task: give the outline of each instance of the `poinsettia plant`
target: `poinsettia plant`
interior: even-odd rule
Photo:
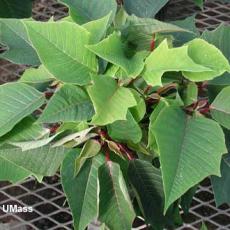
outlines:
[[[151,18],[141,18],[126,13],[125,9],[112,0],[104,0],[102,5],[95,1],[84,1],[62,1],[70,7],[70,16],[59,21],[37,22],[30,19],[1,19],[1,43],[8,49],[0,56],[15,63],[30,65],[18,81],[0,85],[0,180],[7,180],[15,183],[33,175],[40,182],[44,176],[53,176],[60,168],[62,184],[73,215],[75,229],[83,230],[94,220],[98,220],[104,229],[119,230],[130,230],[136,217],[141,217],[153,230],[174,227],[181,224],[180,209],[187,213],[193,196],[199,183],[207,177],[211,177],[217,205],[230,202],[228,194],[230,185],[230,162],[225,138],[228,138],[230,126],[229,35],[229,26],[222,25],[214,32],[206,31],[201,35],[196,30],[193,17],[184,20],[167,23]]]

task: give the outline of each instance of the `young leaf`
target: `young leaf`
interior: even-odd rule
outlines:
[[[9,83],[0,86],[0,109],[1,107],[0,115],[1,119],[0,120],[0,136],[2,136],[8,132],[19,122],[25,117],[29,115],[42,105],[44,102],[44,95],[33,88],[25,84],[21,83]]]
[[[21,20],[13,19],[0,19],[0,44],[4,44],[7,48],[5,52],[1,53],[0,54],[0,58],[4,58],[8,60],[18,64],[39,65],[40,61],[28,37],[25,26]],[[2,8],[0,6],[0,12]]]
[[[40,124],[35,123],[35,119],[34,119],[31,117],[26,117],[11,130],[11,131],[0,138],[0,144],[5,143],[14,142],[29,141],[36,140],[40,139],[46,135],[49,134],[49,129],[45,128]]]
[[[162,179],[160,170],[152,166],[149,162],[138,160],[134,160],[130,162],[128,170],[128,177],[135,191],[136,196],[145,218],[145,222],[152,225],[156,229],[163,229],[167,224],[167,222],[171,221],[168,216],[163,216],[164,204],[164,195]]]
[[[23,152],[20,148],[1,147],[0,152],[0,157],[25,170],[28,171],[33,172],[31,173],[36,174],[44,176],[53,176],[57,171],[61,163],[65,156],[65,150],[63,147],[53,148],[49,146],[39,148],[35,149],[26,151]]]
[[[229,154],[225,156],[224,156],[221,163],[221,177],[213,176],[211,177],[212,185],[214,193],[215,201],[217,206],[219,206],[225,203],[230,204],[230,196],[229,198],[230,190],[230,158]]]
[[[64,82],[77,84],[82,85],[89,83],[90,79],[90,74],[93,72],[97,72],[97,61],[95,55],[88,50],[85,46],[90,43],[90,33],[84,28],[74,23],[64,21],[60,22],[45,22],[47,23],[37,22],[25,21],[29,36],[32,43],[37,51],[41,61],[50,73],[54,75],[57,79]]]
[[[187,42],[188,48],[188,54],[191,59],[196,63],[205,67],[209,68],[209,70],[207,71],[190,71],[184,70],[183,75],[187,78],[192,81],[197,81],[212,80],[212,79],[221,75],[226,71],[230,72],[230,66],[227,59],[225,57],[221,52],[221,51],[214,46],[205,41],[201,39],[195,39],[188,43]]]
[[[110,161],[106,163],[99,168],[99,181],[100,185],[99,204],[99,220],[104,223],[109,229],[124,230],[130,230],[132,226],[132,223],[135,217],[135,215],[124,180],[119,165]]]
[[[220,175],[220,163],[222,154],[226,153],[227,151],[225,144],[224,134],[220,126],[215,121],[199,116],[191,117],[187,115],[178,107],[171,106],[164,109],[159,117],[156,121],[153,127],[157,143],[159,147],[160,154],[160,158],[163,180],[165,195],[165,212],[171,204],[188,190],[188,189],[197,184],[206,177],[210,175]]]
[[[145,69],[143,73],[143,77],[147,82],[149,84],[155,86],[160,86],[162,85],[161,80],[162,75],[166,72],[171,71],[183,71],[198,72],[211,71],[208,67],[204,67],[195,63],[190,57],[188,54],[188,46],[184,46],[177,48],[169,48],[166,40],[164,40],[147,58],[145,62],[146,64]]]
[[[113,64],[118,66],[123,69],[128,76],[129,77],[135,77],[139,75],[143,69],[144,68],[144,64],[143,60],[146,54],[142,53],[138,53],[129,59],[125,54],[124,45],[121,40],[121,36],[115,32],[107,38],[103,40],[99,43],[94,45],[90,45],[86,47],[100,57]]]
[[[197,101],[198,97],[198,88],[197,84],[193,82],[189,82],[187,86],[184,90],[183,99],[185,106],[191,105],[193,103]]]
[[[47,71],[47,69],[43,66],[45,65],[41,65],[41,66],[35,69],[36,68],[32,68],[25,70],[25,71],[21,77],[20,76],[19,82],[27,83],[31,83],[36,84],[48,82],[55,80],[55,77]]]
[[[75,163],[75,176],[77,176],[87,159],[91,158],[97,155],[99,152],[101,148],[101,146],[99,142],[95,140],[91,140],[87,141],[81,151],[79,156],[76,158]]]
[[[126,120],[119,120],[107,126],[108,130],[109,136],[113,139],[120,141],[131,141],[135,143],[141,142],[140,141],[142,137],[142,131],[140,127],[136,121],[135,120],[130,111],[128,111],[127,115]]]
[[[136,101],[132,93],[129,88],[120,87],[114,79],[108,77],[102,76],[95,76],[93,79],[94,84],[88,88],[88,92],[93,103],[96,113],[92,119],[92,123],[96,125],[104,125],[112,123],[117,120],[126,120],[127,109],[136,105]]]
[[[116,0],[105,0],[98,2],[98,0],[83,0],[85,1],[79,0],[60,0],[58,1],[62,2],[67,5],[70,9],[70,13],[73,19],[79,24],[81,24],[101,18],[107,15],[111,12],[112,12],[111,21],[114,17],[117,9],[117,5]]]
[[[213,102],[210,107],[212,117],[219,123],[223,126],[228,129],[230,129],[230,86],[226,87],[217,95],[217,96]]]
[[[83,143],[89,139],[88,136],[90,137],[89,134],[90,136],[89,132],[95,127],[90,127],[92,128],[85,129],[75,133],[70,134],[59,140],[52,145],[53,147],[57,147],[62,146],[66,144],[69,144],[67,143],[73,141],[75,142],[75,146],[77,146],[79,144]]]
[[[74,176],[75,164],[75,159],[79,156],[80,150],[78,149],[74,149],[70,152],[69,152],[63,162],[61,169],[61,175],[62,185],[66,195],[67,195],[67,199],[73,214],[74,222],[74,228],[77,230],[84,230],[90,222],[96,218],[98,214],[98,196],[99,190],[98,181],[98,168],[103,162],[103,156],[99,155],[91,159],[88,159],[83,166],[77,177]]]
[[[0,0],[0,18],[28,18],[31,16],[32,12],[32,0],[22,0],[24,1],[20,3],[22,4],[18,4],[18,0]]]
[[[141,2],[138,0],[125,0],[124,2],[124,6],[126,10],[130,15],[134,14],[139,17],[147,18],[151,18],[155,16],[161,8],[163,8],[169,0],[142,0]]]
[[[70,84],[64,84],[53,96],[50,100],[47,106],[37,122],[52,123],[63,121],[85,121],[91,119],[94,113],[94,111],[92,103],[89,97],[85,91],[81,88],[79,86],[75,86]]]
[[[22,152],[34,149],[40,148],[47,145],[55,139],[60,133],[58,133],[54,135],[53,136],[44,138],[44,139],[28,141],[16,142],[9,142],[9,144],[17,147],[21,148]]]

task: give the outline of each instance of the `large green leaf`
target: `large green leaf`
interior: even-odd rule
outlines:
[[[30,68],[26,70],[25,71],[21,77],[20,76],[19,82],[30,83],[37,84],[41,83],[50,82],[56,79],[55,78],[55,77],[47,71],[47,69],[43,66],[45,65],[42,65],[38,68]]]
[[[219,206],[223,204],[223,203],[227,203],[230,204],[230,195],[229,197],[230,191],[230,158],[229,154],[225,156],[224,156],[222,160],[221,167],[221,177],[213,176],[211,177],[212,185],[214,193],[215,201],[217,206]]]
[[[62,121],[81,121],[88,120],[93,117],[94,111],[93,106],[89,97],[85,91],[81,88],[78,86],[76,86],[68,84],[64,84],[54,95],[50,100],[47,106],[42,114],[39,119],[39,122],[52,123]]]
[[[18,64],[39,65],[40,62],[35,50],[32,46],[31,42],[30,42],[27,34],[26,29],[22,21],[15,19],[0,19],[0,44],[5,45],[7,49],[6,48],[6,52],[0,53],[0,58],[8,59],[9,60],[13,62]]]
[[[128,120],[120,120],[116,121],[108,126],[108,132],[110,137],[115,140],[122,141],[131,141],[134,143],[139,143],[142,137],[142,131],[140,127],[133,117],[130,111],[128,111],[126,119]]]
[[[75,176],[77,176],[77,175],[80,171],[87,159],[91,158],[98,154],[101,148],[101,146],[99,142],[95,140],[90,140],[86,142],[81,151],[79,156],[76,158],[75,163]]]
[[[198,183],[206,177],[210,175],[220,175],[220,163],[222,154],[226,153],[227,151],[223,132],[220,126],[214,121],[198,115],[193,117],[186,115],[180,107],[170,106],[172,107],[167,107],[163,110],[153,126],[157,143],[160,151],[160,158],[163,180],[165,195],[165,212],[170,205],[190,188]]]
[[[62,2],[67,5],[70,9],[70,13],[72,17],[77,23],[81,24],[98,19],[103,17],[111,12],[112,12],[111,18],[112,20],[116,13],[117,7],[116,0],[101,0],[99,3],[98,0],[83,0],[85,1],[79,0],[60,0],[58,1]]]
[[[89,94],[94,106],[96,113],[93,118],[92,123],[98,125],[104,125],[112,123],[117,120],[126,120],[127,109],[136,105],[136,101],[132,93],[129,88],[120,87],[114,79],[108,77],[102,76],[95,76],[93,79],[94,84],[88,88]]]
[[[171,220],[166,216],[163,215],[164,205],[164,195],[162,179],[160,170],[152,166],[149,162],[138,160],[134,160],[129,162],[128,175],[129,179],[135,191],[136,196],[145,218],[145,222],[152,225],[156,229],[163,229],[166,225],[173,221],[171,215]]]
[[[154,17],[158,12],[169,0],[141,0],[143,1],[137,0],[125,0],[124,2],[124,6],[126,10],[129,14],[134,14],[139,17],[148,18]]]
[[[215,30],[211,31],[205,30],[201,37],[205,40],[214,45],[219,49],[220,49],[225,56],[228,60],[230,63],[230,47],[229,43],[230,39],[230,27],[226,25],[222,24]],[[221,76],[210,81],[209,80],[209,84],[216,85],[230,85],[230,73],[225,73],[225,74]]]
[[[187,44],[188,46],[188,54],[192,60],[196,63],[205,67],[209,68],[209,70],[207,71],[200,71],[202,72],[194,71],[184,71],[183,73],[185,77],[192,81],[197,81],[212,80],[212,79],[221,75],[226,71],[230,72],[230,66],[227,59],[225,57],[221,52],[221,51],[214,46],[215,45],[210,44],[204,40],[200,39],[195,39],[193,40]]]
[[[135,77],[139,75],[143,69],[144,67],[144,63],[143,61],[145,54],[141,53],[138,53],[132,57],[128,58],[126,54],[125,53],[124,45],[121,40],[121,36],[117,33],[115,32],[107,38],[103,40],[99,43],[94,45],[87,46],[90,50],[100,57],[111,63],[118,66],[123,69],[128,76],[129,77]]]
[[[0,0],[0,18],[28,18],[31,16],[32,10],[32,4],[33,0],[24,0],[19,4],[18,0]]]
[[[79,155],[80,151],[79,149],[75,149],[68,153],[68,154],[64,160],[61,169],[61,175],[62,185],[66,195],[67,195],[67,199],[73,214],[74,222],[74,226],[76,230],[84,230],[90,222],[96,218],[98,214],[98,196],[99,190],[97,174],[98,174],[98,168],[103,162],[103,156],[99,155],[93,158],[86,161],[80,172],[76,177],[74,176],[75,164],[75,158]]]
[[[217,95],[217,96],[211,105],[210,110],[211,110],[211,114],[214,119],[223,126],[227,128],[228,129],[230,129],[230,86],[229,86],[225,88]]]
[[[34,174],[36,174],[44,176],[52,176],[55,174],[64,158],[65,154],[65,150],[63,147],[53,148],[49,146],[45,146],[45,147],[35,149],[23,152],[20,148],[5,147],[1,147],[0,150],[0,158],[2,158],[7,161],[14,164],[18,167],[22,168],[26,171],[30,171]]]
[[[49,134],[49,129],[45,128],[40,124],[35,123],[35,119],[34,119],[30,117],[26,117],[11,130],[11,131],[0,138],[0,144],[5,143],[14,142],[27,141],[37,140],[48,134]]]
[[[33,88],[25,84],[21,83],[9,83],[0,86],[0,106],[1,110],[0,113],[0,136],[2,136],[8,132],[19,122],[25,117],[29,115],[42,105],[44,102],[44,95]]]
[[[148,84],[153,85],[158,85],[158,86],[162,85],[161,80],[162,75],[166,72],[169,71],[183,71],[198,72],[207,71],[210,69],[197,64],[189,57],[188,52],[188,46],[184,46],[177,48],[169,48],[166,40],[164,40],[147,58],[145,62],[146,64],[145,69],[143,73],[143,77],[147,82]]]
[[[99,181],[100,185],[99,204],[99,220],[106,225],[109,229],[124,230],[130,230],[132,226],[132,223],[135,217],[135,215],[129,195],[119,165],[110,161],[106,163],[99,168]]]
[[[15,183],[24,179],[30,176],[31,176],[31,172],[24,169],[18,166],[7,160],[0,157],[0,169],[1,167],[0,174],[0,181],[9,181],[13,183]]]
[[[41,61],[50,73],[54,75],[57,79],[64,82],[73,83],[80,85],[88,84],[90,80],[90,74],[93,72],[97,72],[97,63],[96,56],[92,53],[85,47],[90,41],[90,33],[84,28],[74,23],[69,22],[65,21],[59,22],[45,22],[47,23],[37,22],[25,21],[29,36],[32,43],[36,49]]]

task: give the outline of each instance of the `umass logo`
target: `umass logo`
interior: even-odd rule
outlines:
[[[14,205],[3,205],[2,207],[2,211],[6,213],[20,213],[33,212],[33,208],[31,207],[22,206]]]

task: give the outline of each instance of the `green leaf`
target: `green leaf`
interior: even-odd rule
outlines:
[[[19,148],[5,147],[1,147],[0,150],[0,157],[9,162],[16,165],[16,166],[28,171],[33,172],[31,173],[36,174],[44,176],[53,176],[57,171],[65,155],[65,150],[63,147],[53,148],[49,146],[45,146],[45,147],[35,149],[27,151],[23,151]]]
[[[28,37],[25,26],[21,20],[13,19],[0,19],[0,44],[5,45],[7,49],[6,48],[6,52],[0,53],[0,58],[3,58],[18,64],[39,65],[40,61]],[[2,8],[0,6],[0,12]]]
[[[86,142],[81,151],[79,156],[76,158],[75,163],[75,176],[77,176],[84,164],[85,164],[86,160],[95,156],[98,154],[101,148],[101,146],[99,142],[95,140],[90,140]]]
[[[126,120],[119,120],[107,126],[108,132],[110,137],[115,140],[122,141],[131,141],[135,143],[141,142],[140,141],[142,137],[142,131],[140,127],[133,117],[130,111],[128,111],[127,115]]]
[[[164,205],[164,195],[162,179],[160,170],[152,166],[149,162],[138,160],[134,160],[129,162],[128,175],[129,179],[135,191],[136,196],[140,207],[143,213],[145,220],[146,224],[150,224],[156,229],[163,229],[167,224],[171,220],[167,218],[169,217],[163,215]]]
[[[125,10],[131,15],[134,14],[139,17],[148,18],[154,17],[159,11],[160,9],[164,7],[169,0],[141,0],[143,1],[135,0],[125,0],[124,3]]]
[[[188,55],[188,46],[184,46],[177,48],[169,48],[166,40],[164,40],[147,58],[145,62],[146,64],[145,69],[143,73],[143,77],[147,82],[149,84],[155,86],[160,86],[162,85],[161,80],[162,75],[166,72],[171,71],[182,71],[199,72],[211,70],[207,67],[204,67],[195,63]]]
[[[202,38],[208,42],[214,45],[219,49],[220,49],[225,56],[228,60],[230,63],[230,47],[229,43],[230,37],[230,27],[224,24],[221,24],[217,29],[212,31],[207,31],[209,30],[204,31],[201,37]],[[216,85],[230,85],[230,73],[225,73],[225,74],[210,81],[209,80],[209,84]]]
[[[45,123],[53,123],[61,121],[83,121],[91,119],[94,113],[93,105],[92,104],[89,97],[85,91],[81,88],[80,87],[68,84],[64,84],[53,96],[48,103],[47,107],[45,109],[39,119],[38,122]]]
[[[55,142],[54,142],[52,146],[55,147],[63,146],[63,145],[67,144],[72,141],[74,141],[74,146],[72,147],[74,147],[85,142],[86,141],[90,138],[92,138],[95,135],[91,136],[91,132],[90,134],[89,132],[95,127],[90,127],[90,128],[82,130],[78,132],[70,134]]]
[[[193,82],[189,82],[187,86],[184,90],[183,99],[185,106],[186,106],[190,105],[198,100],[198,86]]]
[[[36,68],[32,68],[26,69],[22,76],[20,77],[19,82],[27,83],[31,83],[36,84],[50,82],[56,79],[55,78],[55,77],[47,71],[47,70],[44,66],[44,65],[39,66],[41,67]]]
[[[173,43],[177,46],[179,46],[200,36],[199,32],[196,26],[196,21],[195,16],[197,15],[193,15],[193,16],[188,17],[182,20],[180,20],[169,22],[172,23],[172,24],[190,31],[188,32],[174,32],[173,35]]]
[[[115,32],[107,38],[103,40],[99,43],[94,45],[90,45],[86,47],[93,52],[98,56],[111,63],[118,66],[123,69],[128,76],[129,77],[135,77],[139,75],[143,69],[144,68],[144,64],[143,60],[145,54],[141,53],[137,53],[137,54],[130,58],[129,59],[125,53],[124,46],[124,45],[121,40],[121,36],[117,33]]]
[[[137,50],[150,50],[150,46],[151,42],[153,39],[153,34],[163,33],[182,32],[190,32],[188,30],[169,23],[162,22],[155,19],[145,18],[139,18],[134,15],[128,17],[125,26],[123,26],[122,30],[122,34],[125,39],[130,43],[137,47]]]
[[[62,185],[66,195],[67,195],[67,199],[73,214],[74,222],[74,228],[77,230],[84,230],[90,222],[94,220],[97,216],[98,212],[98,196],[99,190],[98,181],[98,168],[103,162],[103,158],[101,154],[91,159],[88,159],[83,166],[77,177],[74,176],[75,164],[75,159],[78,155],[79,157],[80,149],[75,149],[68,153],[68,154],[64,160],[61,169],[61,175]]]
[[[221,52],[221,51],[211,44],[201,39],[194,39],[194,40],[188,43],[188,54],[193,61],[198,64],[208,68],[210,70],[206,71],[184,71],[183,73],[185,77],[192,81],[196,81],[212,80],[212,79],[221,75],[226,71],[230,72],[230,66],[227,59],[225,57]]]
[[[230,86],[226,87],[217,95],[217,96],[211,105],[210,108],[212,118],[213,118],[219,123],[223,126],[228,129],[230,129]]]
[[[0,181],[10,181],[11,183],[15,183],[24,179],[30,176],[31,176],[31,172],[24,169],[16,165],[11,162],[0,157],[0,169],[1,167],[0,174]]]
[[[229,154],[225,156],[224,156],[221,163],[221,177],[213,176],[211,177],[213,192],[214,190],[214,194],[216,205],[219,206],[225,203],[230,204],[230,196],[229,198],[230,190],[230,158]]]
[[[28,141],[16,142],[9,142],[9,144],[17,147],[21,148],[22,152],[34,149],[40,148],[47,145],[55,139],[60,133],[58,133],[50,137],[45,137],[44,139]]]
[[[19,5],[18,0],[0,0],[0,18],[28,18],[31,16],[32,10],[32,5],[33,1],[31,0],[23,0]]]
[[[124,230],[130,230],[132,226],[132,223],[135,217],[135,215],[129,195],[119,165],[110,161],[106,163],[99,168],[99,181],[100,185],[99,204],[99,220],[104,223],[109,229]]]
[[[204,222],[203,221],[200,229],[201,230],[208,230],[208,229]]]
[[[111,21],[114,17],[117,9],[117,5],[116,0],[105,0],[98,2],[98,0],[83,0],[85,1],[79,0],[60,0],[58,1],[62,2],[68,6],[69,6],[70,10],[70,14],[75,21],[79,24],[81,24],[98,19],[103,17],[107,15],[111,12],[112,12]]]
[[[82,85],[89,83],[90,79],[90,74],[93,72],[97,72],[98,68],[97,63],[96,56],[88,50],[85,46],[89,43],[91,38],[89,32],[84,28],[74,23],[64,21],[60,22],[45,22],[47,23],[37,22],[25,21],[29,36],[32,43],[37,51],[41,61],[50,73],[54,75],[57,79],[64,82],[77,84]]]
[[[92,123],[96,125],[104,125],[112,123],[117,120],[126,120],[127,109],[136,105],[136,101],[132,93],[129,88],[120,87],[114,79],[108,77],[100,76],[95,76],[93,79],[94,84],[88,88],[88,92],[93,103],[96,113],[92,119]]]
[[[159,153],[159,151],[155,136],[155,133],[154,126],[158,117],[160,117],[160,113],[169,105],[166,100],[160,100],[158,104],[153,111],[150,116],[149,121],[150,119],[148,134],[148,147],[152,150],[157,153]]]
[[[39,124],[35,123],[35,119],[34,119],[31,117],[26,117],[11,130],[11,131],[0,138],[0,144],[5,143],[13,142],[28,141],[36,140],[40,139],[46,135],[49,134],[49,129],[44,128],[41,124]]]
[[[163,180],[165,195],[165,212],[169,206],[190,188],[198,183],[206,177],[210,175],[220,175],[220,163],[222,154],[226,153],[225,141],[223,132],[220,126],[214,121],[201,116],[197,116],[191,117],[187,115],[178,107],[170,106],[172,107],[166,107],[161,113],[153,127],[156,139],[160,152],[160,158]]]
[[[25,117],[29,115],[42,105],[44,102],[44,95],[33,88],[25,84],[21,83],[9,83],[0,86],[0,109],[1,107],[0,115],[1,119],[0,120],[0,136],[2,136],[8,132],[19,122]]]
[[[187,215],[189,214],[189,210],[193,200],[193,198],[199,186],[199,184],[196,185],[191,188],[181,197],[181,201],[180,205],[182,209],[184,214]]]
[[[109,20],[111,16],[111,13],[106,16],[97,20],[91,21],[83,25],[82,26],[90,32],[90,44],[94,44],[99,42],[106,34],[106,32],[108,28],[109,24]]]
[[[132,92],[136,100],[137,104],[136,106],[132,107],[129,109],[135,120],[138,122],[142,120],[146,112],[146,105],[144,99],[136,90],[132,89]]]
[[[203,9],[203,6],[204,0],[194,0],[195,4],[198,6],[202,9]]]

